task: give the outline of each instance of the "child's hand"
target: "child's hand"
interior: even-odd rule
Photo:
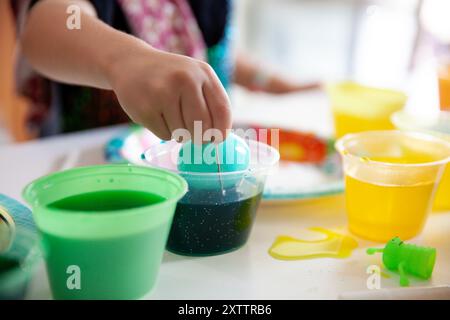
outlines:
[[[122,107],[133,121],[146,127],[160,138],[166,140],[170,140],[174,130],[181,128],[188,129],[194,140],[194,121],[202,121],[202,135],[207,129],[214,128],[220,130],[224,140],[226,136],[226,129],[231,128],[231,115],[230,104],[226,93],[217,76],[210,66],[203,62],[182,56],[146,48],[133,51],[118,60],[116,64],[111,68],[110,77],[111,85],[117,96]],[[216,137],[216,141],[223,140]]]
[[[21,37],[21,47],[28,62],[39,72],[49,78],[60,82],[103,89],[110,89],[114,90],[122,107],[134,121],[145,126],[162,139],[170,139],[172,131],[179,128],[188,129],[194,141],[203,140],[192,136],[194,129],[194,120],[202,121],[203,132],[210,128],[219,128],[224,138],[226,131],[231,125],[231,115],[228,97],[213,70],[206,64],[186,57],[166,53],[156,50],[137,38],[112,28],[97,18],[94,6],[83,0],[69,1],[39,1],[29,12]],[[67,7],[69,3],[79,5],[81,12],[82,28],[74,31],[67,28],[54,26],[67,26]],[[219,142],[221,137],[215,137]]]
[[[268,72],[261,67],[261,64],[255,63],[253,60],[241,54],[237,56],[236,64],[235,77],[236,83],[252,91],[259,91],[274,94],[284,94],[318,89],[322,88],[320,82],[313,82],[305,84],[300,84],[282,76],[272,72]]]
[[[112,28],[98,19],[94,7],[85,1],[78,0],[70,1],[38,1],[29,14],[21,38],[21,46],[28,61],[36,70],[49,78],[60,82],[104,89],[114,90],[122,107],[132,120],[148,128],[161,138],[166,140],[171,139],[172,133],[175,129],[182,128],[189,130],[194,141],[199,141],[201,137],[194,137],[194,121],[202,121],[203,133],[208,129],[215,128],[221,131],[223,138],[231,125],[231,115],[229,101],[225,91],[213,70],[207,64],[183,56],[166,53],[156,50],[141,40]],[[56,26],[67,26],[67,2],[79,5],[81,12],[82,28],[75,31]],[[215,137],[218,142],[221,137]]]
[[[312,82],[305,84],[300,84],[289,80],[289,79],[274,74],[267,77],[260,87],[256,86],[255,91],[262,91],[267,93],[276,94],[285,94],[305,91],[319,89],[321,88],[321,84],[318,82]]]

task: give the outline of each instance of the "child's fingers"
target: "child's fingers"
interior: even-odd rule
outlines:
[[[200,86],[195,87],[185,91],[182,97],[182,113],[183,117],[187,130],[191,133],[192,139],[195,143],[203,143],[203,133],[208,129],[212,128],[212,120]],[[194,123],[196,121],[201,121],[202,127],[202,137],[194,136],[195,132]]]
[[[162,114],[158,114],[150,117],[149,116],[149,121],[146,122],[148,123],[142,123],[142,126],[143,125],[158,137],[163,140],[167,141],[171,140],[172,135],[164,115]]]
[[[219,130],[222,134],[223,139],[225,139],[227,135],[227,130],[231,128],[232,122],[230,103],[227,95],[225,91],[221,85],[215,81],[210,81],[212,82],[205,83],[203,87],[203,93],[209,109],[209,111],[212,117],[212,124],[214,128]],[[221,139],[217,139],[218,142],[221,142]]]
[[[183,119],[181,101],[181,97],[174,101],[172,106],[164,109],[163,115],[167,123],[167,125],[171,133],[172,135],[176,129],[182,129],[186,128],[186,124],[185,124]]]

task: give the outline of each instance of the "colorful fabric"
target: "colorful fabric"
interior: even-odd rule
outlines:
[[[165,51],[189,56],[201,60],[205,60],[206,56],[206,50],[202,35],[189,6],[185,0],[118,0],[127,18],[134,35],[147,42],[155,48]]]

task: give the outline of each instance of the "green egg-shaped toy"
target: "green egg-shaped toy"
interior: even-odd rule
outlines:
[[[237,184],[242,178],[242,174],[230,175],[215,175],[212,173],[222,173],[243,171],[248,169],[250,161],[250,149],[243,139],[231,133],[224,142],[219,144],[209,143],[201,145],[195,144],[191,141],[184,143],[179,152],[178,169],[181,174],[187,181],[190,187],[198,189],[207,189],[230,188]],[[195,173],[211,173],[211,175],[200,175]]]

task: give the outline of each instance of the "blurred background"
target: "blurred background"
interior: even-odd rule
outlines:
[[[328,81],[350,79],[366,84],[405,90],[410,98],[409,105],[427,105],[427,108],[438,108],[439,101],[438,80],[438,69],[446,66],[442,77],[448,76],[448,64],[450,36],[450,19],[446,16],[450,10],[450,1],[438,0],[381,0],[377,1],[357,0],[235,0],[234,31],[236,49],[248,52],[258,60],[263,61],[288,76],[301,81],[317,80]],[[32,139],[33,136],[22,123],[27,111],[27,101],[16,94],[14,87],[14,59],[16,50],[14,22],[7,1],[0,0],[0,144]]]
[[[322,78],[326,79],[351,77],[361,81],[379,82],[384,85],[398,85],[402,83],[411,63],[420,32],[419,11],[422,1],[408,0],[380,1],[346,0],[283,0],[279,1],[267,0],[249,0],[237,2],[237,24],[239,32],[239,46],[278,66],[287,73],[304,79],[313,78]]]

